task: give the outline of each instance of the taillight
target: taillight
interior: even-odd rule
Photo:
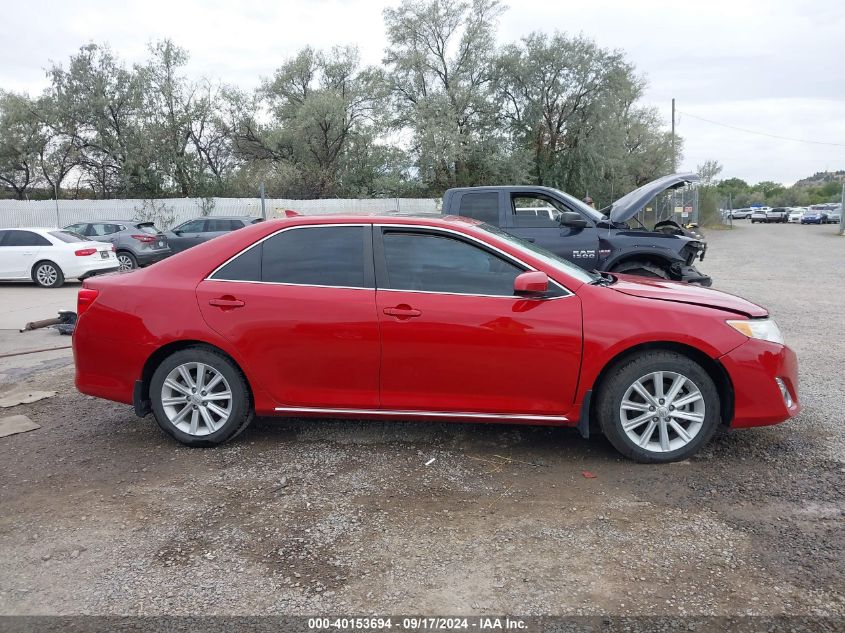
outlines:
[[[93,303],[99,294],[99,291],[95,289],[82,287],[78,292],[77,311],[77,316],[81,316]]]
[[[85,248],[87,249],[82,249],[75,251],[75,255],[78,256],[88,256],[92,255],[97,252],[97,248]]]
[[[150,243],[156,241],[156,237],[148,235],[131,235],[132,238],[144,243]]]

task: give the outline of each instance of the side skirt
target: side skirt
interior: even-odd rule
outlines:
[[[279,413],[296,414],[350,415],[359,415],[367,417],[375,417],[386,416],[395,417],[442,418],[494,419],[558,424],[566,424],[570,420],[564,416],[559,416],[528,414],[510,414],[466,412],[414,411],[375,409],[350,409],[299,407],[278,407],[274,410]]]

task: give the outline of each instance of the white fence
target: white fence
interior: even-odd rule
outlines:
[[[167,229],[189,219],[203,215],[205,209],[207,215],[240,215],[261,216],[261,200],[253,198],[179,198],[150,200],[135,199],[111,200],[60,200],[32,201],[0,200],[0,228],[64,226],[86,220],[120,220],[147,219],[152,211],[159,229]],[[342,213],[357,214],[370,214],[397,211],[404,213],[439,213],[441,200],[435,199],[388,198],[382,199],[329,199],[309,200],[269,199],[265,201],[267,217],[280,217],[288,209],[309,215]]]

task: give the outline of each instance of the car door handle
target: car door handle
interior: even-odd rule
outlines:
[[[417,309],[414,309],[407,305],[402,304],[395,307],[388,307],[383,309],[384,314],[401,318],[411,318],[421,316],[421,311]]]
[[[244,301],[233,298],[228,298],[225,297],[221,298],[209,299],[209,304],[216,307],[227,308],[235,308],[242,307],[246,304]]]
[[[533,243],[536,241],[535,238],[525,238],[524,237],[525,241]]]

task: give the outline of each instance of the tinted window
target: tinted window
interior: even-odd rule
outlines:
[[[91,241],[79,234],[69,230],[63,230],[61,231],[51,231],[50,235],[63,242],[69,243],[84,242]]]
[[[401,232],[385,232],[383,243],[390,288],[394,289],[484,295],[513,295],[514,278],[521,273],[522,269],[483,249],[460,240],[438,235]]]
[[[486,193],[465,193],[461,198],[459,215],[476,219],[483,222],[495,225],[499,225],[498,199],[498,192],[490,192]]]
[[[240,281],[261,281],[262,248],[264,244],[258,244],[243,253],[225,265],[212,276],[212,279]]]
[[[268,282],[331,286],[364,287],[364,227],[351,226],[347,227],[320,227],[293,229],[280,233],[264,241],[262,259],[262,280]]]
[[[189,221],[174,229],[174,231],[178,231],[184,233],[198,233],[203,232],[205,224],[205,220],[201,219]]]
[[[14,230],[9,230],[3,238],[3,246],[50,246],[51,244],[46,238],[30,231]]]
[[[121,226],[116,224],[108,223],[91,223],[89,232],[86,234],[93,236],[103,236],[115,233],[121,230]]]
[[[224,232],[236,230],[243,227],[243,223],[237,220],[221,219],[208,219],[206,225],[206,231],[211,232]]]
[[[65,227],[64,230],[79,234],[84,234],[87,227],[87,223],[78,223]]]

